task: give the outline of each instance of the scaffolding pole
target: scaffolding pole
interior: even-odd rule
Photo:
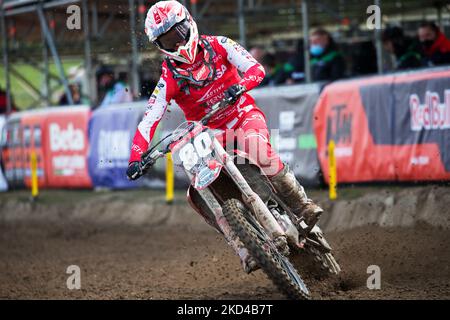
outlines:
[[[0,10],[1,22],[2,45],[3,53],[3,60],[5,76],[5,80],[6,88],[5,87],[6,95],[6,100],[7,104],[6,113],[8,115],[11,113],[12,109],[11,92],[9,68],[8,44],[8,42],[6,28],[6,21],[5,12],[2,6],[1,11]]]
[[[307,0],[303,0],[302,3],[301,7],[302,15],[302,29],[303,33],[304,55],[305,77],[306,82],[309,83],[312,81],[311,74],[311,65],[310,61],[309,44],[309,27],[308,6],[308,2]]]
[[[61,79],[63,83],[64,88],[69,104],[73,105],[73,100],[68,83],[67,79],[65,76],[64,70],[55,45],[53,37],[48,27],[46,19],[43,10],[42,6],[37,7],[37,11],[41,25],[43,31],[48,45],[51,52],[57,69]]]
[[[192,15],[195,20],[197,17],[197,0],[190,0],[191,12]]]
[[[42,37],[43,55],[43,70],[44,76],[43,91],[44,103],[45,103],[47,107],[50,103],[50,98],[49,67],[49,60],[48,47],[46,43],[45,36],[44,32],[41,30]]]
[[[5,13],[5,16],[10,16],[22,14],[36,11],[40,8],[44,9],[48,9],[53,8],[58,6],[62,6],[81,1],[82,0],[55,0],[51,1],[47,1],[47,2],[42,1],[39,3],[35,5],[27,5],[22,7],[16,8],[12,8],[8,9]]]
[[[131,64],[131,70],[132,92],[134,97],[138,97],[139,93],[139,85],[138,64],[139,56],[137,44],[136,27],[136,15],[135,0],[129,0],[130,20],[130,29],[131,27],[130,33],[132,49]]]
[[[139,0],[138,3],[138,9],[139,7],[138,14],[139,18],[138,19],[138,25],[137,25],[139,32],[137,33],[138,45],[138,52],[140,52],[145,49],[145,44],[147,40],[147,37],[145,33],[141,31],[145,29],[145,23],[147,11],[150,8],[146,8],[146,5],[144,4],[144,0]]]
[[[382,74],[383,72],[383,53],[382,46],[381,33],[381,29],[378,28],[374,28],[375,43],[377,59],[377,66],[378,74]],[[374,4],[380,8],[381,8],[380,0],[374,0]],[[380,13],[381,15],[381,11],[380,9]]]
[[[436,4],[436,8],[437,22],[438,26],[442,28],[442,12],[443,4],[438,3]]]
[[[89,104],[92,106],[93,101],[95,101],[94,96],[94,87],[92,71],[92,57],[90,36],[89,15],[89,9],[88,5],[87,0],[83,0],[82,3],[83,17],[84,39],[84,47],[85,59],[84,63],[85,67],[85,74],[87,77],[88,86],[87,91],[89,99]]]
[[[238,2],[238,16],[239,28],[240,40],[240,44],[244,47],[246,47],[246,30],[245,19],[244,4],[244,0],[237,0]]]
[[[91,9],[92,15],[91,13],[92,19],[92,33],[95,38],[98,34],[99,29],[98,26],[98,0],[96,0],[92,2]]]

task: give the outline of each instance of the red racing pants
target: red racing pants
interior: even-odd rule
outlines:
[[[218,138],[223,144],[227,151],[233,150],[237,143],[237,149],[247,153],[251,161],[259,165],[266,176],[270,177],[275,175],[281,171],[284,166],[278,154],[273,149],[270,142],[270,134],[263,113],[258,109],[253,109],[246,113],[231,129],[227,127],[219,129],[225,130],[224,134]]]

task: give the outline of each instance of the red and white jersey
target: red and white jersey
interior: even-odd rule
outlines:
[[[162,73],[158,83],[154,90],[143,118],[139,125],[133,140],[130,161],[139,161],[141,154],[147,150],[156,129],[166,110],[168,105],[172,99],[178,104],[183,111],[187,120],[197,121],[210,111],[212,106],[224,98],[226,89],[235,84],[243,85],[249,91],[261,83],[265,75],[263,67],[239,44],[228,38],[220,36],[202,36],[211,46],[215,54],[211,59],[212,66],[216,70],[214,80],[202,87],[198,88],[190,85],[188,93],[180,88],[180,82],[175,79],[165,60],[162,66]],[[234,129],[239,120],[248,112],[256,108],[253,98],[247,94],[243,94],[239,100],[233,105],[228,107],[211,119],[208,125],[213,128],[227,128]],[[176,67],[189,71],[202,72],[201,68],[206,69],[203,54],[198,54],[193,64],[182,64]],[[243,77],[239,75],[238,70],[242,73]]]

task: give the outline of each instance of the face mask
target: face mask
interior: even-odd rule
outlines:
[[[434,43],[434,41],[432,40],[424,40],[426,41],[422,41],[421,43],[424,48],[430,48]]]
[[[318,56],[320,55],[324,52],[324,48],[322,46],[318,45],[311,45],[310,49],[310,53],[314,56]]]

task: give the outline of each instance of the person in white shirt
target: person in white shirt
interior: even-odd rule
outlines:
[[[117,104],[130,102],[134,101],[132,95],[129,89],[126,84],[122,81],[116,81],[113,70],[108,67],[102,67],[97,73],[98,84],[99,88],[105,90],[106,92],[101,103],[100,102],[99,109],[113,104]]]

